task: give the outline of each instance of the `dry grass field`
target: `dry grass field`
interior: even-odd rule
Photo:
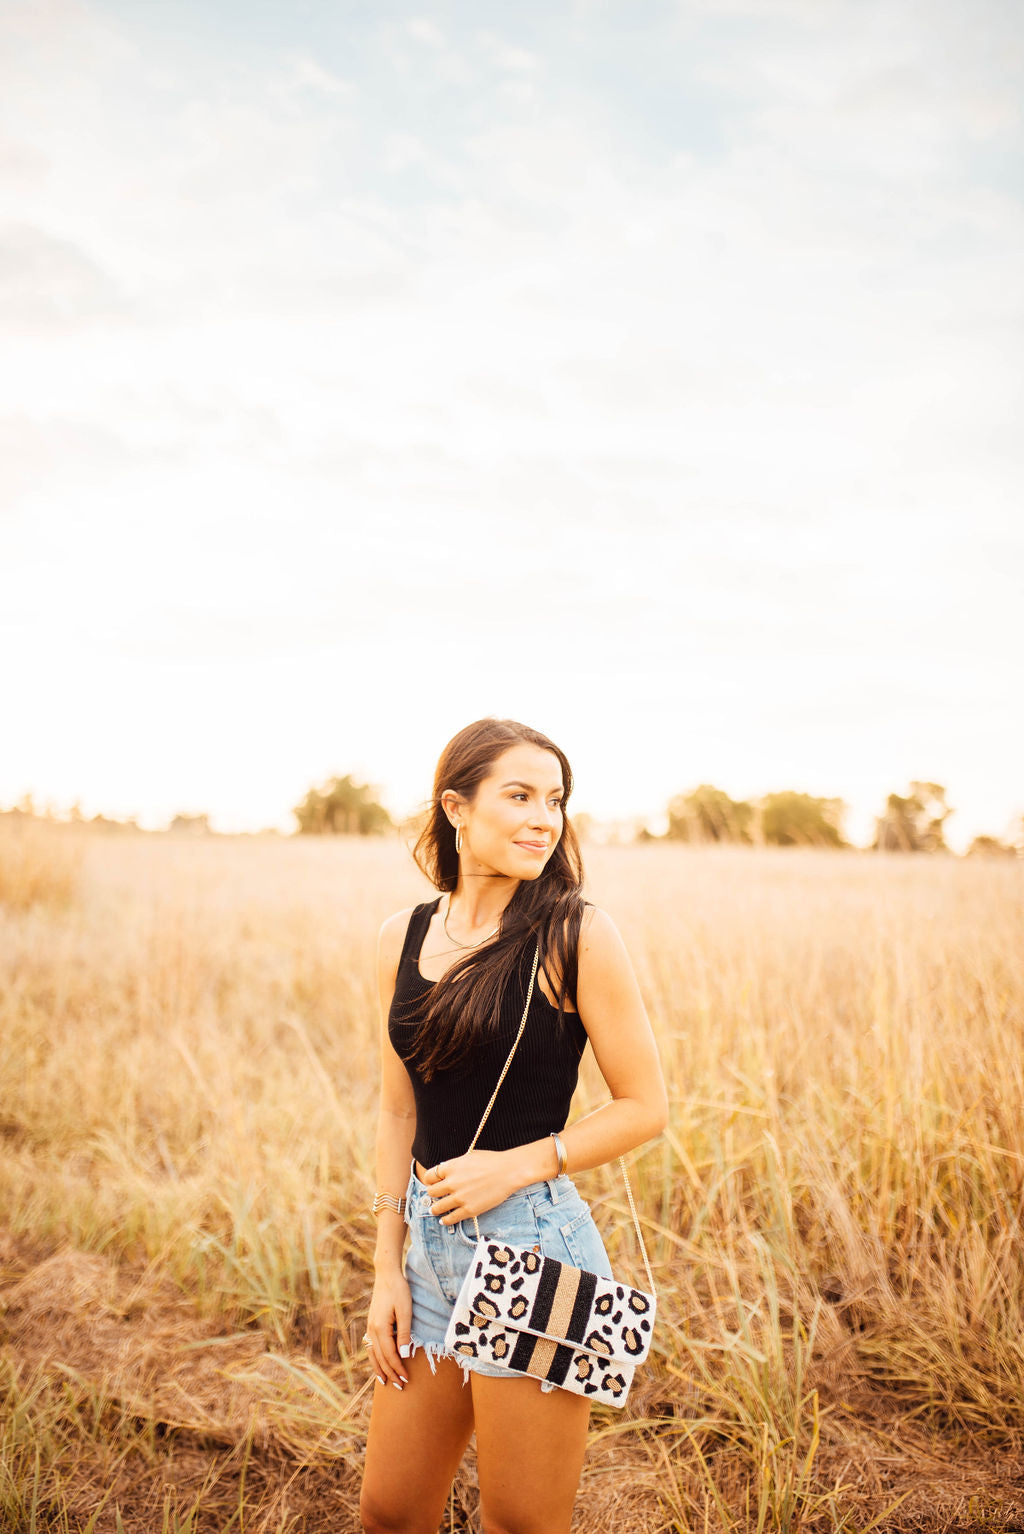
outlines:
[[[661,1293],[656,1351],[623,1412],[596,1411],[575,1526],[581,1532],[1024,1529],[1024,862],[650,845],[588,852],[588,891],[620,924],[659,1038],[673,1103],[670,1131],[635,1157],[634,1178]],[[380,919],[429,892],[399,841],[176,839],[1,825],[0,842],[0,1529],[158,1534],[342,1534],[354,1528],[368,1379],[359,1345],[368,1290],[376,1068],[373,954]],[[634,1262],[621,1189],[608,1169],[581,1176],[617,1267]],[[446,1529],[476,1528],[472,1459],[454,1490]],[[592,1072],[580,1087],[581,1110],[598,1099]]]

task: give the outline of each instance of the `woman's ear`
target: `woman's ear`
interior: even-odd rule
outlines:
[[[442,793],[440,801],[446,815],[453,827],[460,822],[461,796],[452,790],[447,790]]]

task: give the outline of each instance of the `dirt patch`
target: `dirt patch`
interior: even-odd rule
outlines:
[[[220,1337],[216,1325],[200,1320],[185,1298],[146,1274],[128,1275],[101,1256],[64,1250],[46,1258],[0,1289],[0,1308],[7,1349],[21,1369],[52,1374],[106,1399],[126,1412],[162,1425],[164,1429],[185,1429],[230,1447],[249,1436],[264,1443],[268,1436],[254,1392],[232,1379],[232,1366],[254,1363],[266,1354],[264,1339],[256,1332]]]

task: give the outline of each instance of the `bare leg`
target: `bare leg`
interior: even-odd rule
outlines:
[[[477,1458],[484,1534],[568,1534],[585,1450],[590,1408],[587,1398],[559,1389],[543,1394],[538,1381],[522,1378],[500,1379],[471,1374],[477,1442]]]
[[[360,1507],[363,1529],[369,1534],[436,1534],[450,1485],[473,1430],[473,1397],[460,1367],[451,1359],[437,1360],[433,1375],[426,1355],[421,1349],[407,1363],[408,1385],[401,1391],[375,1384]]]

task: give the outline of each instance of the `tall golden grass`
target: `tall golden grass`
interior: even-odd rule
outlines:
[[[613,914],[628,944],[661,1049],[673,1105],[669,1132],[635,1158],[634,1177],[660,1291],[658,1340],[625,1413],[596,1412],[575,1525],[580,1531],[778,1530],[1020,1526],[1024,1384],[1024,1115],[1024,864],[983,860],[650,845],[589,851],[588,894]],[[368,1290],[376,1075],[375,931],[387,913],[431,895],[398,841],[83,837],[66,903],[0,899],[0,1527],[19,1530],[353,1530],[367,1402],[360,1339]],[[634,1263],[627,1214],[612,1170],[581,1176],[617,1268]],[[457,1481],[446,1527],[475,1529],[473,1459]],[[601,1098],[592,1064],[580,1084],[579,1112]],[[0,867],[11,834],[0,826]]]
[[[26,910],[34,906],[64,907],[70,903],[76,888],[82,857],[82,837],[77,828],[8,812],[0,822],[0,906],[12,910]]]

